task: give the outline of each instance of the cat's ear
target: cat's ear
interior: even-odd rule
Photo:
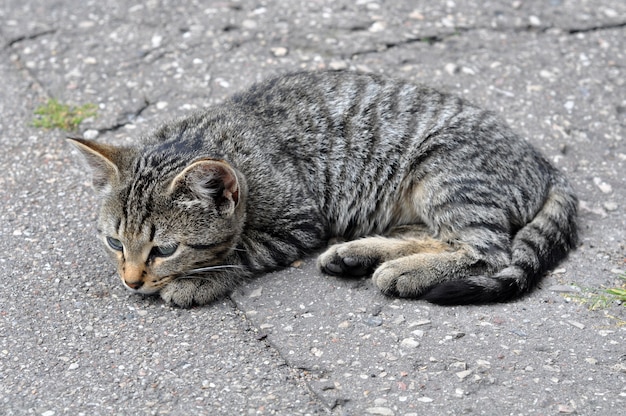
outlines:
[[[223,161],[206,159],[194,162],[186,168],[173,179],[169,187],[170,193],[181,192],[187,195],[191,194],[194,199],[201,201],[213,200],[220,211],[226,214],[232,214],[239,201],[240,190],[237,176],[234,169],[227,163]]]
[[[114,181],[118,180],[119,176],[119,169],[116,163],[120,156],[121,149],[116,147],[79,138],[67,138],[67,141],[72,144],[75,148],[79,150],[87,164],[92,170],[92,181],[94,189],[98,192],[103,192],[107,190]]]

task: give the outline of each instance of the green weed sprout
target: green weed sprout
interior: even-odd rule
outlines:
[[[36,117],[33,122],[33,126],[46,129],[53,129],[57,128],[67,131],[71,131],[76,130],[80,123],[86,118],[95,116],[97,107],[93,104],[85,104],[81,106],[72,106],[60,103],[57,99],[52,98],[42,105],[37,108],[34,113]]]

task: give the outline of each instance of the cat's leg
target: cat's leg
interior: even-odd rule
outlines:
[[[496,271],[506,267],[510,262],[510,237],[507,231],[496,222],[487,221],[476,223],[470,223],[462,227],[462,220],[458,219],[452,222],[458,225],[457,229],[444,228],[440,229],[440,235],[445,235],[445,241],[453,241],[449,248],[438,252],[434,251],[421,251],[392,259],[380,264],[373,273],[372,278],[374,283],[384,294],[406,297],[419,297],[440,284],[446,282],[471,279],[483,286],[489,286],[498,283],[489,277]],[[495,221],[499,218],[494,216]]]
[[[470,244],[460,242],[457,238],[451,239],[454,244],[432,237],[425,228],[417,228],[409,226],[396,229],[391,232],[392,237],[368,237],[332,246],[318,258],[318,266],[324,272],[331,275],[356,276],[372,275],[373,282],[384,294],[406,297],[418,297],[434,286],[446,281],[456,280],[491,272],[496,266],[497,262],[490,262],[488,256],[483,255],[478,248]]]
[[[363,238],[334,245],[321,254],[318,260],[318,266],[324,273],[332,275],[363,276],[371,274],[380,264],[390,260],[410,255],[416,253],[437,253],[454,250],[452,246],[440,240],[431,237],[427,229],[422,226],[403,226],[392,230],[389,237],[376,236]]]
[[[390,260],[383,263],[373,272],[372,279],[375,284],[384,294],[405,297],[418,297],[429,289],[444,281],[462,279],[480,272],[484,272],[486,268],[484,263],[480,262],[468,247],[461,246],[454,250],[443,250],[439,252],[421,252]]]

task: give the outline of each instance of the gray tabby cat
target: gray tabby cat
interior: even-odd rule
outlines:
[[[577,243],[577,200],[566,180],[549,162],[494,115],[459,98],[418,85],[374,75],[345,72],[320,72],[284,75],[256,85],[219,105],[166,124],[134,147],[117,147],[71,138],[93,170],[93,184],[101,201],[98,231],[127,289],[144,294],[159,293],[165,301],[183,307],[205,304],[223,296],[249,277],[284,267],[326,245],[330,239],[352,240],[331,246],[317,260],[320,270],[330,275],[372,276],[374,283],[384,294],[424,299],[441,305],[507,301],[530,291],[545,272],[556,265]]]

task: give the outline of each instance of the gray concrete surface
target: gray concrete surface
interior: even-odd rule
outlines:
[[[0,282],[0,415],[270,414],[403,415],[439,414],[536,415],[567,414],[626,415],[626,307],[615,303],[591,311],[591,293],[618,286],[626,268],[626,140],[626,3],[620,0],[443,1],[319,0],[309,2],[160,0],[141,2],[102,0],[0,0]],[[160,300],[131,295],[123,289],[94,237],[95,199],[61,132],[33,128],[33,110],[51,96],[72,104],[96,103],[99,116],[81,124],[80,134],[115,143],[131,141],[166,119],[212,104],[270,74],[331,67],[381,72],[437,86],[497,111],[569,175],[581,199],[582,245],[529,296],[511,304],[444,308],[417,301],[390,299],[379,294],[368,280],[344,280],[322,276],[314,269],[314,259],[304,259],[302,266],[259,278],[222,301],[208,307],[180,310],[164,306]]]

